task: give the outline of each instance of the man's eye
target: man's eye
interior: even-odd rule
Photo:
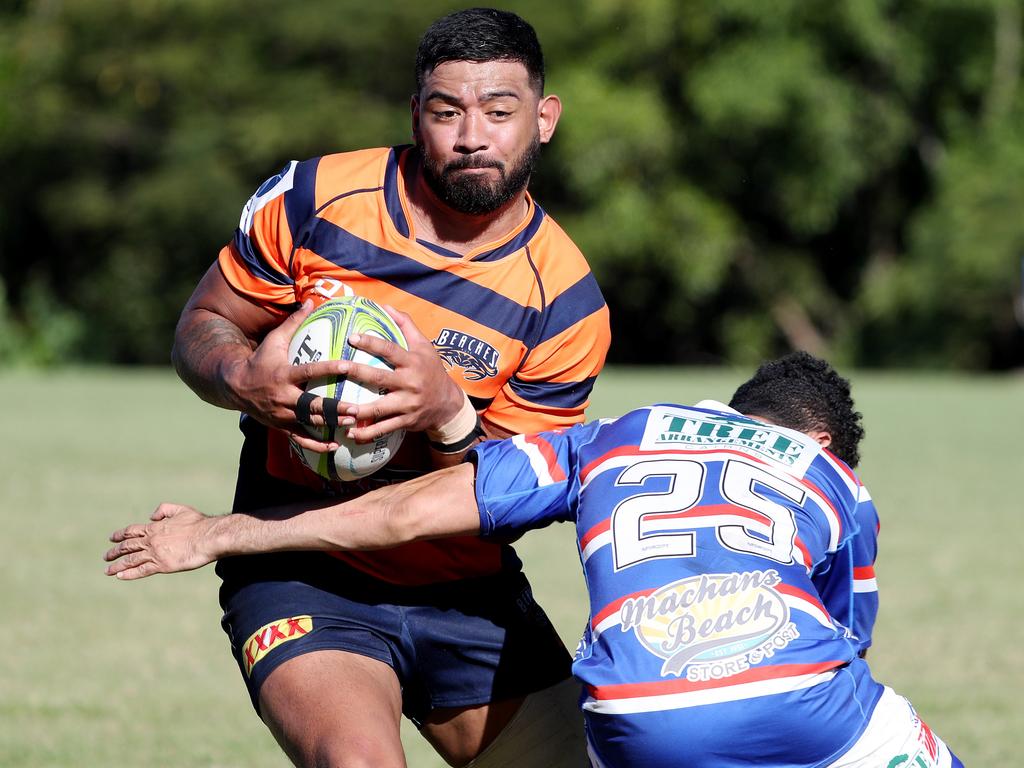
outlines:
[[[493,117],[498,118],[504,118],[508,117],[513,113],[499,110],[493,110],[488,113]]]
[[[434,115],[439,119],[448,120],[453,119],[457,116],[457,112],[454,110],[435,110]]]

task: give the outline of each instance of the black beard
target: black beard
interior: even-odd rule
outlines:
[[[513,162],[510,172],[506,173],[505,165],[497,161],[482,159],[469,154],[444,165],[433,161],[427,155],[422,142],[417,142],[424,177],[430,189],[447,206],[461,213],[469,215],[484,215],[498,210],[526,188],[540,153],[540,141],[536,136],[522,155]],[[496,168],[499,172],[499,179],[493,183],[486,178],[479,175],[456,173],[467,168]]]

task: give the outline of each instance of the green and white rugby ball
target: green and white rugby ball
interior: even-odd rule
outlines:
[[[351,346],[347,339],[354,333],[375,336],[389,340],[407,349],[407,343],[396,322],[378,305],[365,297],[347,296],[328,301],[313,311],[294,334],[289,346],[289,358],[294,365],[325,360],[344,360],[379,368],[391,368],[387,361]],[[307,467],[328,480],[349,481],[368,476],[388,463],[402,444],[405,432],[400,430],[382,436],[370,444],[357,444],[346,437],[349,427],[305,426],[310,435],[325,442],[337,441],[340,447],[336,451],[320,453],[303,448],[292,442],[293,449]],[[358,382],[343,376],[331,376],[312,380],[306,384],[306,391],[318,397],[336,398],[341,403],[360,405],[371,402],[386,394],[387,390],[370,389]]]

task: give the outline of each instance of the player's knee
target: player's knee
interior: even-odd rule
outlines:
[[[406,764],[400,747],[366,737],[350,737],[344,738],[330,738],[315,746],[310,752],[310,760],[300,763],[301,768],[405,768]]]

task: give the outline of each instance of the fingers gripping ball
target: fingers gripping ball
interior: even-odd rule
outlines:
[[[289,357],[294,365],[325,360],[345,360],[380,368],[392,368],[386,361],[349,345],[348,338],[354,333],[372,335],[392,341],[404,348],[409,348],[402,332],[388,314],[372,301],[363,297],[350,296],[328,301],[311,313],[294,334],[289,346]],[[374,442],[360,445],[346,437],[347,428],[331,424],[330,408],[325,408],[328,426],[305,426],[312,436],[325,442],[337,441],[340,446],[336,451],[321,454],[301,447],[293,442],[293,449],[307,467],[326,479],[348,481],[367,476],[384,466],[398,450],[404,437],[403,429],[382,436]],[[305,385],[306,392],[315,397],[333,398],[340,402],[359,405],[371,402],[386,394],[386,390],[369,389],[358,382],[342,376],[331,376],[312,380]]]

